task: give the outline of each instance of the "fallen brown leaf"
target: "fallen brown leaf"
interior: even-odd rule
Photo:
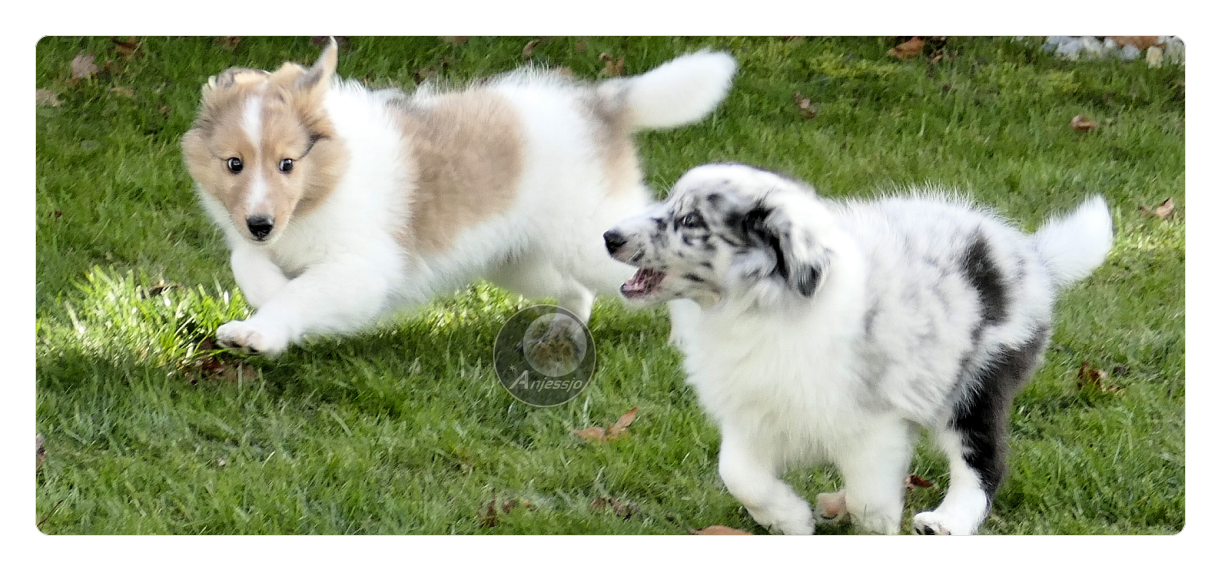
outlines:
[[[1142,205],[1138,208],[1144,215],[1156,217],[1163,220],[1170,218],[1175,214],[1175,204],[1172,198],[1168,198],[1155,207],[1151,208]]]
[[[698,530],[690,530],[690,534],[695,535],[754,535],[752,533],[721,525],[714,525]]]
[[[39,89],[36,92],[36,104],[40,106],[58,107],[62,104],[56,93],[49,90]]]
[[[599,59],[605,63],[605,67],[600,74],[607,77],[615,77],[623,75],[625,67],[625,56],[615,60],[613,56],[607,52],[604,52],[599,55]]]
[[[436,68],[432,66],[419,69],[413,72],[413,77],[416,83],[422,83],[429,78],[436,74]]]
[[[924,45],[924,41],[918,37],[912,37],[911,39],[898,45],[887,52],[890,55],[902,59],[909,59],[918,56],[922,52]]]
[[[1079,390],[1090,388],[1106,393],[1117,393],[1122,392],[1122,388],[1116,385],[1104,383],[1108,376],[1106,372],[1095,368],[1091,368],[1087,360],[1078,371],[1078,381],[1077,386]]]
[[[535,38],[537,39],[532,40],[525,45],[522,52],[522,55],[525,60],[530,60],[536,47],[541,43],[541,39]]]
[[[601,427],[591,427],[581,430],[572,430],[571,432],[586,441],[589,441],[603,443],[607,441],[605,430]]]
[[[72,79],[88,79],[97,73],[101,69],[94,63],[95,57],[92,53],[81,52],[74,57],[70,65]]]
[[[801,92],[794,92],[794,100],[801,114],[804,118],[809,119],[816,117],[818,112],[819,106],[818,104],[812,104],[810,99],[802,96]]]
[[[492,499],[485,507],[480,509],[477,513],[480,525],[488,528],[496,526],[498,522],[497,503],[495,499]]]
[[[634,407],[619,418],[616,422],[605,429],[599,426],[591,427],[579,430],[573,429],[571,432],[586,441],[604,443],[608,441],[619,437],[626,433],[626,429],[634,422],[638,411],[638,407]]]
[[[613,439],[622,435],[635,419],[638,411],[638,407],[634,407],[620,417],[607,431],[607,439]]]
[[[1097,127],[1097,123],[1089,120],[1083,115],[1076,115],[1070,122],[1070,128],[1079,132],[1087,132]]]
[[[906,489],[911,490],[915,489],[916,487],[925,488],[934,487],[934,484],[915,474],[909,474],[906,479],[905,484]]]
[[[227,51],[231,51],[235,49],[241,41],[241,36],[226,36],[224,37],[219,37],[214,41],[220,48]]]
[[[577,41],[574,45],[574,50],[578,53],[582,53],[586,51],[587,47],[584,41]]]
[[[636,504],[616,499],[600,496],[591,502],[591,508],[597,510],[609,510],[622,519],[630,519],[631,516],[639,513],[639,508]]]
[[[529,509],[533,507],[532,503],[527,500],[519,500],[515,499],[502,501],[498,502],[495,496],[488,504],[476,512],[482,527],[495,527],[497,524],[501,515],[506,515],[518,507]]]
[[[1131,45],[1142,51],[1150,47],[1160,45],[1159,36],[1106,36],[1122,46],[1126,46]]]
[[[130,57],[134,55],[139,49],[141,44],[136,41],[136,37],[132,36],[127,40],[121,40],[116,38],[112,38],[112,41],[115,45],[116,52],[123,56]]]
[[[142,287],[138,287],[136,292],[139,299],[145,299],[161,295],[170,290],[183,287],[180,284],[167,282],[161,280],[156,284],[147,288]]]

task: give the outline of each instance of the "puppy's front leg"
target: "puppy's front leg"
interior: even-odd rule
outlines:
[[[282,352],[292,343],[299,341],[304,334],[346,332],[359,328],[375,319],[385,304],[391,282],[384,272],[366,263],[326,263],[311,267],[299,276],[287,282],[249,320],[228,322],[217,329],[217,339],[222,345],[274,356]]]
[[[280,268],[262,251],[242,243],[238,243],[233,246],[230,262],[235,279],[248,304],[256,309],[262,307],[289,281]]]
[[[745,506],[754,520],[771,531],[792,535],[808,535],[814,533],[814,519],[809,504],[795,493],[793,489],[778,477],[779,466],[766,452],[746,441],[734,431],[724,427],[719,462],[720,475],[730,493]]]

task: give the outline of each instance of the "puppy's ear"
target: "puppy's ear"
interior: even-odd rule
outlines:
[[[828,261],[826,250],[816,244],[811,233],[798,222],[793,220],[780,208],[770,208],[760,203],[747,213],[743,220],[743,231],[756,248],[768,253],[773,261],[769,274],[775,278],[782,281],[792,290],[805,297],[811,297],[820,283]]]
[[[337,56],[338,46],[335,38],[331,37],[327,46],[313,66],[302,76],[298,79],[296,84],[298,88],[311,91],[317,88],[325,89],[334,74],[337,67]]]

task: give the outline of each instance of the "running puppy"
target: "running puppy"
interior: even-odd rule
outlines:
[[[220,344],[275,356],[310,333],[341,333],[357,330],[394,308],[417,305],[483,277],[529,297],[548,296],[586,320],[597,292],[613,293],[633,269],[604,255],[600,231],[614,222],[648,207],[650,194],[642,183],[631,133],[692,123],[709,114],[727,94],[736,64],[726,53],[703,52],[682,56],[640,76],[584,84],[541,70],[522,70],[448,93],[424,86],[409,96],[395,89],[371,91],[358,82],[336,78],[337,46],[333,40],[310,69],[288,62],[274,72],[235,67],[208,79],[196,121],[182,142],[186,163],[204,207],[226,234],[235,280],[256,312],[249,320],[228,322],[216,331]]]
[[[666,202],[604,233],[610,255],[641,269],[621,289],[626,297],[644,304],[686,298],[672,325],[683,349],[688,380],[722,431],[719,472],[727,488],[762,526],[788,534],[812,534],[816,523],[849,518],[865,532],[898,533],[903,510],[904,492],[917,426],[929,427],[950,462],[951,487],[937,510],[916,514],[912,529],[921,534],[972,534],[983,521],[1003,476],[1010,401],[1038,366],[1051,331],[1055,295],[1102,264],[1112,244],[1111,218],[1102,196],[1091,197],[1068,216],[1047,221],[1034,235],[1025,235],[988,210],[929,191],[870,202],[834,202],[820,198],[804,183],[746,165],[719,164],[696,167],[680,178]],[[818,496],[817,513],[778,477],[787,467],[830,461],[842,473],[844,489]]]

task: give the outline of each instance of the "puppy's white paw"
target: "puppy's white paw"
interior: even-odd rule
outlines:
[[[976,525],[970,521],[966,521],[961,518],[954,518],[950,514],[933,511],[925,511],[914,516],[912,526],[915,534],[924,535],[972,535],[975,531]]]
[[[835,492],[817,494],[816,503],[814,510],[819,523],[828,524],[846,522],[850,521],[850,517],[847,509],[844,490],[840,490]]]
[[[258,324],[252,319],[244,321],[234,321],[223,324],[217,330],[216,337],[219,344],[224,347],[236,349],[249,354],[261,354],[274,357],[282,353],[288,346],[288,337],[282,330]]]
[[[764,513],[748,509],[753,519],[774,534],[795,535],[810,535],[814,533],[815,527],[813,515],[809,507],[802,502],[801,506],[794,505],[781,510],[776,510]]]

